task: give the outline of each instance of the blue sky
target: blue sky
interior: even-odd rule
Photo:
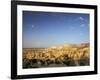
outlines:
[[[70,43],[72,44],[76,44],[89,42],[89,14],[75,13],[68,13],[52,12],[44,12],[28,11],[23,11],[23,39],[22,44],[23,42],[23,48],[42,48],[49,47],[57,45],[70,44]]]

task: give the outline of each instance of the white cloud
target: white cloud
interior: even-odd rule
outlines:
[[[79,18],[82,22],[84,19],[83,17],[79,17]]]
[[[33,28],[36,26],[32,25],[32,29]]]
[[[84,27],[85,25],[86,24],[81,24],[80,27]]]
[[[74,20],[77,21],[85,21],[85,19],[81,16],[79,17],[78,17]]]
[[[78,34],[81,36],[83,36],[83,33],[81,32]]]

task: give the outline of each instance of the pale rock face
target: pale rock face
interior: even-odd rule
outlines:
[[[67,62],[67,58],[70,59],[74,60],[74,63],[76,66],[80,64],[76,61],[83,59],[84,58],[88,58],[89,60],[90,56],[90,50],[89,43],[83,43],[85,44],[81,43],[83,44],[67,44],[69,45],[65,44],[60,46],[54,46],[49,48],[39,49],[38,48],[36,49],[32,48],[34,49],[25,49],[23,50],[23,54],[24,58],[28,59],[29,60],[35,59],[40,60],[44,60],[48,59],[54,62],[56,62],[56,59],[60,60],[58,61],[62,63],[62,62],[65,58]],[[40,64],[40,62],[37,63]]]

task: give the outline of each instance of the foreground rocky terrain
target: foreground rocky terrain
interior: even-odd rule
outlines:
[[[66,67],[71,66],[85,66],[89,65],[90,54],[90,50],[89,43],[83,43],[81,44],[66,44],[59,46],[55,46],[48,48],[24,48],[23,51],[23,68],[34,68],[49,67],[61,67],[68,66]]]

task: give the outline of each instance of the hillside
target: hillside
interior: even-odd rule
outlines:
[[[89,65],[90,51],[89,43],[83,43],[81,44],[66,44],[59,46],[53,46],[49,48],[40,48],[42,49],[38,48],[35,48],[23,49],[23,68],[27,68],[42,67],[51,67],[51,64],[54,68],[56,65],[56,67],[60,65],[61,66],[78,66],[85,65]],[[31,65],[32,66],[27,66],[27,64]]]

